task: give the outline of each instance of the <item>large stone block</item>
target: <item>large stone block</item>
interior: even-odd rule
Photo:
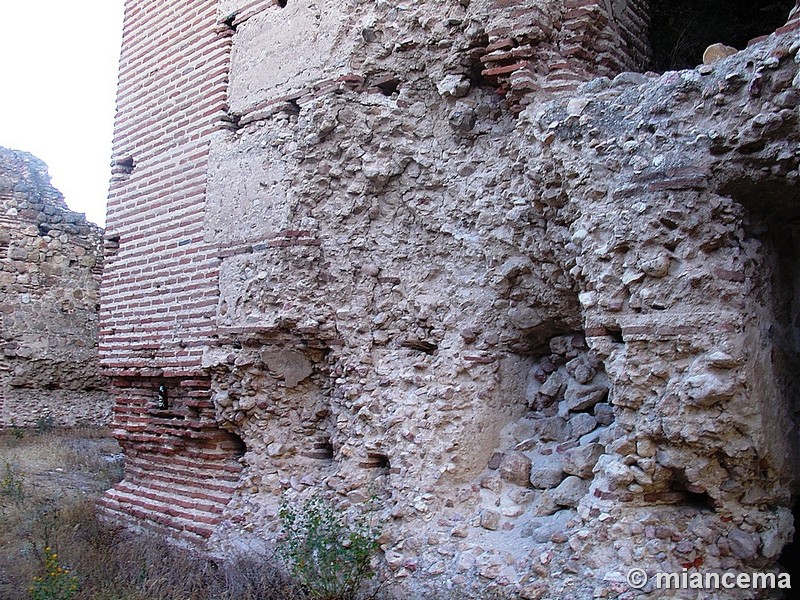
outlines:
[[[242,113],[265,102],[299,94],[314,83],[350,73],[353,69],[349,65],[350,54],[361,37],[361,33],[349,19],[348,3],[335,1],[291,0],[282,8],[274,4],[240,26],[231,58],[231,72],[229,90],[229,104],[232,111]]]

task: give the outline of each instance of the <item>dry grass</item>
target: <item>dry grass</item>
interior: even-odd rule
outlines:
[[[0,434],[0,596],[5,600],[22,600],[30,597],[29,589],[35,576],[42,576],[45,547],[57,551],[59,564],[77,578],[79,586],[73,600],[290,600],[304,597],[271,560],[255,555],[224,562],[174,546],[156,535],[136,533],[100,520],[95,510],[95,499],[122,476],[120,449],[108,433],[93,431],[52,431]]]
[[[46,429],[0,433],[0,600],[21,600],[31,598],[30,589],[35,577],[42,577],[46,547],[57,553],[59,566],[67,570],[66,577],[76,577],[78,588],[74,595],[54,595],[38,596],[54,600],[310,600],[311,595],[289,580],[284,569],[269,557],[254,552],[222,560],[181,548],[152,533],[137,533],[98,518],[94,502],[105,490],[122,477],[122,458],[119,447],[108,432]],[[423,595],[432,600],[446,600],[478,597],[484,600],[507,597],[498,592],[433,589]],[[363,597],[395,600],[408,597],[406,591],[384,588],[376,583]]]

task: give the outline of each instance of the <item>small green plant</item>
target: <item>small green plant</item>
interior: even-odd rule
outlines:
[[[355,600],[366,581],[375,575],[370,563],[378,548],[377,538],[379,534],[362,515],[349,524],[344,513],[338,509],[329,501],[318,494],[306,500],[297,507],[283,501],[278,514],[281,521],[284,537],[279,548],[279,555],[287,564],[292,574],[315,600]]]
[[[44,552],[43,566],[45,570],[41,576],[34,577],[30,592],[31,600],[69,600],[74,597],[78,590],[78,578],[60,564],[56,551],[50,547],[45,547]]]
[[[17,467],[6,461],[2,480],[0,480],[0,496],[7,499],[11,500],[14,504],[18,506],[22,504],[24,500],[24,475]]]
[[[12,423],[11,428],[11,433],[12,437],[16,440],[20,440],[24,438],[24,430]]]
[[[37,432],[41,434],[49,432],[53,429],[54,425],[54,420],[51,414],[46,414],[37,418],[36,424],[36,428]]]

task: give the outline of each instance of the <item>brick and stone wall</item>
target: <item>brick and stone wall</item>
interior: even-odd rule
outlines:
[[[118,434],[132,461],[125,481],[106,498],[110,511],[206,541],[212,549],[275,542],[279,501],[325,493],[350,512],[375,495],[379,509],[383,576],[411,590],[470,588],[480,597],[487,587],[523,597],[635,597],[623,580],[630,565],[652,570],[773,568],[793,533],[798,355],[796,248],[791,223],[799,217],[797,19],[719,63],[661,74],[640,72],[650,60],[648,3],[594,1],[211,1],[190,8],[128,2],[109,228],[102,348],[105,364],[116,375]],[[174,177],[198,182],[188,193]]]
[[[218,22],[215,1],[165,3],[155,0],[128,2],[125,12],[106,237],[106,262],[102,290],[103,306],[100,320],[102,365],[114,382],[116,397],[114,422],[118,439],[127,456],[125,480],[107,495],[103,504],[110,510],[165,526],[186,537],[200,539],[209,535],[237,480],[239,443],[232,435],[218,428],[210,398],[210,381],[200,366],[203,350],[215,339],[215,311],[217,303],[218,260],[215,249],[203,239],[209,141],[227,126],[225,101],[230,43],[229,29]]]
[[[100,374],[97,343],[100,275],[103,267],[102,230],[81,215],[68,210],[61,194],[51,186],[46,165],[32,155],[0,147],[0,321],[2,325],[2,345],[0,349],[0,426],[72,425],[109,425],[111,420],[112,400],[109,381]]]

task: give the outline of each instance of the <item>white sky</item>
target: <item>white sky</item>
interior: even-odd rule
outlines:
[[[110,172],[111,146],[124,0],[0,0],[0,146],[30,152],[48,164],[53,183],[64,195],[71,210],[85,213],[90,220],[103,225]]]

